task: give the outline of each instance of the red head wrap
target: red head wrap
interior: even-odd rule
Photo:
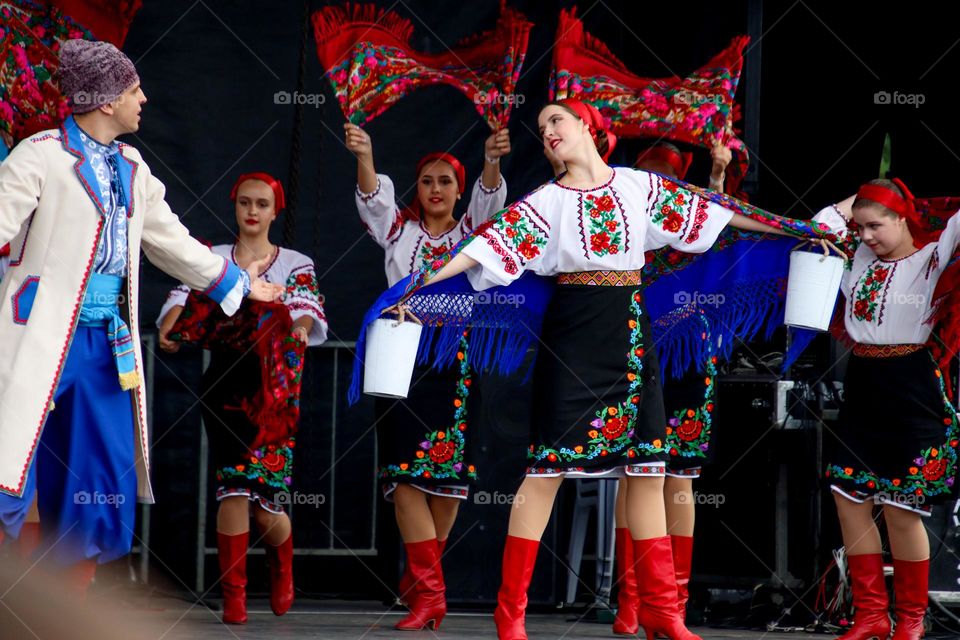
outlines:
[[[599,131],[605,131],[608,144],[608,150],[601,156],[605,163],[613,151],[616,143],[616,137],[606,124],[603,117],[598,110],[594,106],[576,99],[567,99],[559,101],[559,103],[574,112],[581,120],[587,124],[590,133],[596,144]]]
[[[905,219],[914,241],[915,247],[920,248],[933,240],[921,224],[920,217],[915,205],[915,198],[900,179],[895,178],[891,181],[903,192],[904,197],[889,188],[882,185],[872,184],[866,184],[860,187],[857,194],[857,199],[863,198],[884,206]]]
[[[250,180],[258,180],[267,184],[273,190],[275,197],[275,209],[278,214],[286,207],[285,196],[282,184],[275,178],[269,174],[262,172],[244,173],[238,177],[231,190],[230,197],[231,201],[236,201],[239,186],[244,182]]]
[[[447,163],[452,167],[457,181],[459,194],[464,193],[466,182],[466,175],[464,166],[456,157],[451,154],[443,152],[434,152],[428,154],[421,158],[416,167],[416,175],[418,180],[423,169],[426,165],[439,160]],[[422,205],[418,196],[412,205],[403,212],[405,219],[412,220],[420,220],[422,216]]]
[[[667,163],[673,168],[676,178],[684,180],[692,161],[693,155],[691,152],[678,152],[662,144],[657,144],[643,151],[637,156],[636,166],[648,161],[658,161]]]

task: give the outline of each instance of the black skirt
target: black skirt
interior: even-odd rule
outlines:
[[[713,457],[711,445],[715,394],[716,358],[712,356],[702,369],[689,372],[679,379],[664,381],[664,398],[667,420],[666,428],[667,476],[699,478],[702,465],[709,463]]]
[[[414,369],[410,392],[405,400],[376,399],[378,451],[378,477],[387,496],[395,483],[410,483],[427,489],[432,493],[454,497],[466,497],[465,487],[477,481],[477,470],[470,455],[468,405],[476,405],[478,391],[475,378],[469,363],[469,343],[465,336],[461,341],[458,353],[458,366],[441,371],[420,367]]]
[[[873,499],[880,503],[892,503],[920,513],[929,513],[932,506],[956,498],[957,447],[960,434],[956,413],[946,395],[942,373],[928,350],[924,348],[909,354],[890,357],[873,357],[851,356],[844,382],[845,398],[839,417],[837,450],[825,473],[833,489],[856,501]]]
[[[292,478],[293,451],[296,439],[292,438],[279,445],[269,445],[252,451],[249,446],[255,441],[259,429],[240,408],[244,399],[252,398],[261,387],[260,365],[256,354],[213,351],[210,363],[201,380],[202,413],[217,485],[217,500],[232,496],[245,496],[270,511],[277,513],[284,511],[282,505],[287,504]]]
[[[557,285],[546,311],[533,379],[532,443],[527,474],[587,476],[624,472],[639,475],[663,475],[665,417],[658,362],[654,349],[649,348],[650,324],[638,286]]]

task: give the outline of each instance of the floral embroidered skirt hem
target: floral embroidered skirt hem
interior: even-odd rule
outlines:
[[[477,480],[477,470],[470,456],[468,406],[477,404],[477,389],[469,361],[469,347],[467,339],[463,338],[460,343],[457,366],[440,371],[424,367],[415,368],[408,397],[401,400],[376,398],[378,457],[378,477],[385,497],[389,500],[398,483],[409,483],[435,494],[466,498],[465,489]]]
[[[260,387],[260,366],[255,353],[241,354],[215,350],[211,355],[211,362],[201,381],[201,393],[204,400],[202,414],[211,454],[211,465],[215,472],[216,495],[218,501],[228,497],[245,496],[252,502],[273,513],[282,513],[289,502],[293,460],[294,438],[253,450],[249,448],[259,432],[259,427],[251,422],[241,407],[244,399],[252,398]]]
[[[879,503],[891,504],[928,516],[932,506],[956,498],[957,447],[960,436],[957,415],[946,395],[942,373],[927,348],[909,354],[886,357],[851,356],[844,383],[845,401],[840,413],[837,437],[839,444],[832,461],[826,468],[825,475],[833,491],[857,503],[871,499]]]
[[[665,447],[668,457],[666,475],[678,478],[700,478],[702,466],[711,462],[713,458],[712,438],[716,377],[716,356],[711,356],[702,369],[689,372],[679,379],[664,381],[664,403],[666,407],[666,428]]]
[[[650,325],[638,286],[599,286],[576,284],[557,285],[546,312],[533,378],[532,443],[528,455],[527,475],[587,477],[664,474],[665,415],[656,350],[649,348]]]

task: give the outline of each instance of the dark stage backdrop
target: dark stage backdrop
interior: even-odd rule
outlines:
[[[333,339],[354,341],[363,311],[385,286],[382,251],[364,234],[354,206],[355,161],[342,145],[342,116],[316,57],[312,31],[308,37],[303,92],[323,96],[326,104],[304,107],[300,144],[294,142],[295,107],[274,102],[275,93],[298,90],[298,65],[306,12],[302,1],[147,0],[133,23],[124,51],[136,62],[148,100],[139,134],[127,137],[166,186],[168,201],[195,235],[214,243],[231,241],[235,223],[228,192],[238,173],[263,169],[289,182],[292,152],[299,146],[296,222],[292,247],[314,258]],[[762,53],[758,122],[741,122],[748,130],[759,125],[759,147],[752,150],[759,172],[753,202],[776,212],[803,217],[851,193],[862,181],[877,176],[884,133],[893,136],[893,170],[921,195],[960,194],[957,127],[951,117],[953,70],[960,59],[951,23],[921,9],[899,11],[893,3],[756,2],[763,9],[762,35],[747,51],[748,59]],[[314,536],[328,538],[329,509],[337,510],[337,546],[364,546],[371,524],[372,412],[366,403],[351,411],[341,407],[337,424],[331,425],[330,353],[311,357],[296,481],[303,488],[325,492],[335,458],[336,505],[298,518],[297,544],[309,546]],[[748,28],[748,1],[667,3],[611,0],[581,0],[578,8],[588,30],[602,39],[634,72],[650,76],[686,75]],[[200,356],[195,352],[158,356],[154,393],[154,479],[158,501],[152,512],[153,550],[165,568],[192,586],[197,496],[196,466],[200,423],[196,396]],[[370,124],[377,169],[392,176],[404,203],[414,197],[415,160],[428,151],[448,149],[464,161],[470,182],[478,176],[487,129],[463,95],[439,86],[408,97]],[[518,90],[526,102],[516,107],[511,123],[513,153],[502,162],[511,200],[538,185],[550,175],[535,133],[538,108],[545,100],[558,12],[573,2],[511,0],[535,25]],[[435,51],[495,24],[498,0],[376,2],[412,19],[417,49]],[[377,580],[349,558],[320,558],[299,574],[304,589],[362,594],[382,591]],[[142,318],[152,321],[173,281],[150,266],[143,275]],[[921,107],[876,103],[876,92],[924,95]],[[496,525],[475,527],[467,535],[502,540],[504,521],[498,510]],[[457,553],[462,562],[496,566],[498,545],[488,554]],[[612,158],[615,163],[630,163],[640,145],[626,140]],[[709,158],[701,151],[690,178],[705,183]],[[521,472],[522,452],[510,469],[497,471],[514,488]],[[751,78],[743,78],[738,99],[749,95]],[[346,381],[350,362],[340,359],[339,378]],[[496,447],[484,454],[503,462]],[[276,241],[281,240],[283,218],[276,225]],[[310,12],[323,4],[308,1]],[[396,545],[381,538],[379,547]]]

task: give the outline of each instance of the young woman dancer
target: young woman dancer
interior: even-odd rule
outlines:
[[[816,218],[842,230],[850,220],[854,223],[847,245],[855,248],[851,268],[844,272],[841,289],[846,299],[843,318],[847,334],[855,342],[845,378],[845,401],[840,414],[837,437],[841,445],[825,472],[833,492],[851,574],[855,612],[853,627],[841,640],[886,639],[890,634],[889,603],[884,580],[881,539],[874,517],[874,506],[881,506],[893,558],[896,623],[891,640],[915,640],[924,636],[923,621],[928,599],[929,539],[920,517],[930,515],[932,505],[954,498],[959,431],[956,411],[945,393],[944,374],[930,352],[931,308],[939,293],[936,288],[958,245],[958,217],[953,215],[935,240],[925,234],[911,194],[901,182],[880,179],[862,185],[856,196],[821,212]]]
[[[420,630],[429,624],[438,628],[446,611],[445,589],[440,558],[457,515],[460,501],[468,498],[469,486],[477,477],[469,449],[468,398],[478,392],[470,365],[468,336],[464,334],[460,344],[460,367],[444,371],[417,368],[409,396],[403,401],[377,400],[378,473],[385,499],[394,503],[396,518],[406,553],[406,565],[400,584],[400,598],[410,606],[410,614],[395,625],[400,630]],[[394,187],[390,178],[375,171],[371,138],[363,129],[348,123],[344,125],[346,146],[357,158],[357,210],[371,237],[384,249],[387,280],[392,285],[440,257],[505,205],[506,185],[500,173],[500,159],[510,151],[509,134],[504,129],[489,136],[485,144],[483,173],[473,186],[469,204],[459,221],[452,215],[467,186],[465,168],[449,153],[430,153],[417,162],[417,193],[412,208],[398,209]]]
[[[292,567],[293,546],[291,525],[281,494],[288,493],[291,487],[294,437],[285,442],[249,450],[260,429],[240,407],[264,385],[257,353],[214,350],[201,382],[204,421],[216,474],[218,507],[217,518],[218,553],[224,597],[223,621],[243,625],[246,621],[246,557],[249,544],[249,522],[252,515],[265,544],[271,573],[271,608],[277,616],[289,610],[294,598]],[[327,325],[320,299],[313,261],[301,253],[272,244],[268,236],[271,224],[286,205],[281,183],[266,173],[252,173],[239,176],[231,192],[239,231],[236,243],[213,246],[213,251],[243,268],[257,260],[270,259],[260,273],[260,279],[285,286],[284,304],[289,311],[295,336],[308,345],[318,345],[326,341]],[[170,292],[158,319],[161,349],[176,353],[180,345],[167,337],[186,305],[189,289],[182,285]]]
[[[668,245],[693,253],[705,251],[727,223],[752,231],[771,231],[771,227],[718,204],[677,183],[648,172],[607,166],[612,139],[596,109],[577,100],[548,104],[538,115],[544,143],[565,166],[567,172],[509,207],[461,248],[445,267],[424,276],[429,284],[466,271],[474,289],[510,284],[526,270],[555,278],[558,285],[547,307],[533,379],[534,390],[533,443],[527,475],[519,489],[510,520],[503,561],[503,577],[495,618],[500,640],[526,639],[524,616],[528,588],[541,537],[552,510],[555,495],[564,477],[615,477],[626,472],[629,484],[627,513],[638,571],[646,577],[638,586],[640,621],[650,639],[658,632],[673,640],[698,638],[686,629],[678,613],[677,590],[663,497],[665,418],[656,357],[649,344],[649,321],[643,305],[639,276],[645,249]]]

